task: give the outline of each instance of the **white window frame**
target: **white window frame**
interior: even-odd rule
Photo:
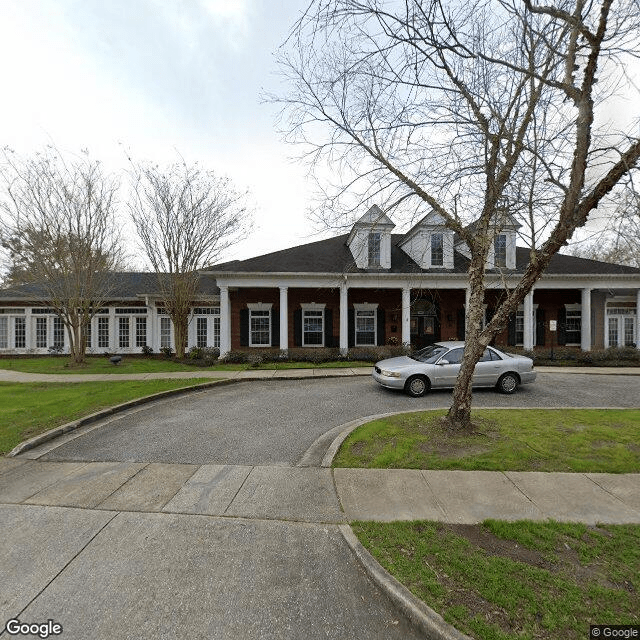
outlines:
[[[445,263],[445,238],[444,233],[440,232],[436,232],[431,234],[429,238],[430,248],[430,267],[444,267]],[[434,239],[439,237],[440,243],[441,260],[438,262],[434,262]]]
[[[373,231],[368,234],[367,242],[368,254],[368,267],[380,267],[382,264],[382,233]],[[377,238],[377,254],[375,250],[376,236]]]
[[[377,346],[377,337],[378,333],[377,318],[378,303],[356,303],[353,305],[354,309],[354,343],[356,347],[366,347]],[[358,318],[360,313],[370,313],[373,312],[373,330],[374,340],[372,344],[368,343],[360,343],[358,339],[358,333],[370,333],[370,331],[358,331]],[[371,317],[367,315],[362,317]]]
[[[173,346],[173,324],[171,320],[170,316],[163,313],[160,317],[160,349],[167,348],[171,349]]]
[[[325,310],[326,304],[306,303],[301,303],[302,315],[302,346],[311,348],[316,347],[320,348],[325,346]],[[305,322],[305,317],[307,313],[313,313],[315,314],[320,313],[321,323],[321,343],[307,343],[306,339]],[[316,315],[311,317],[317,318],[319,316]],[[318,333],[314,331],[310,333]]]
[[[634,303],[636,299],[626,296],[619,296],[607,300],[605,314],[604,332],[605,348],[615,347],[616,348],[621,348],[625,346],[625,320],[631,317],[633,324],[633,341],[637,348],[640,341],[640,314],[635,305],[630,305],[627,303]],[[611,321],[615,322],[617,326],[616,331],[618,340],[618,344],[611,344],[609,328]]]
[[[272,321],[272,303],[248,303],[247,306],[249,310],[249,347],[266,348],[271,347]],[[253,340],[254,329],[253,328],[253,318],[268,319],[268,343],[255,343]],[[260,333],[265,329],[259,329]]]
[[[493,246],[493,264],[494,268],[507,268],[508,262],[508,238],[506,233],[499,233],[494,237]],[[499,265],[498,258],[497,245],[500,238],[504,238],[504,263]]]
[[[582,328],[582,305],[579,303],[575,303],[573,304],[565,304],[565,340],[568,333],[568,323],[567,321],[570,316],[573,319],[578,319],[580,324],[580,340],[576,341],[570,342],[566,339],[565,346],[581,346]],[[569,315],[571,312],[571,316]]]

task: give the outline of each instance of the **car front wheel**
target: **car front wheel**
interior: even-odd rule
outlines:
[[[515,392],[519,384],[519,380],[516,374],[512,373],[504,373],[499,379],[496,386],[498,391],[504,394],[511,394]]]
[[[430,385],[428,379],[422,376],[411,376],[407,381],[405,386],[405,390],[407,394],[413,397],[420,397],[424,395],[429,391]]]

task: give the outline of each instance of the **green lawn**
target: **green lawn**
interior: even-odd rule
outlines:
[[[639,624],[640,618],[640,525],[590,527],[580,524],[487,521],[481,525],[449,525],[431,522],[356,522],[351,525],[362,543],[390,573],[459,630],[481,640],[582,640],[589,637],[589,624]]]
[[[0,383],[0,454],[7,453],[22,441],[47,430],[104,408],[141,397],[167,390],[195,385],[207,381],[202,379],[182,379],[178,380],[158,380],[100,383],[96,382],[68,383]]]
[[[359,427],[345,440],[334,461],[334,467],[392,468],[535,471],[602,472],[619,473],[640,472],[640,410],[479,410],[472,413],[477,428],[471,433],[459,433],[443,428],[440,421],[443,411],[403,414],[371,422]]]
[[[311,362],[293,362],[265,363],[255,367],[250,364],[232,364],[218,363],[209,367],[202,367],[186,363],[182,363],[167,359],[158,359],[124,355],[121,364],[115,366],[105,357],[88,357],[83,365],[75,366],[70,366],[69,357],[59,356],[24,358],[0,358],[0,369],[12,370],[28,373],[59,374],[112,374],[190,371],[231,371],[253,369],[289,369],[371,367],[371,363],[356,361],[339,361],[316,364]]]

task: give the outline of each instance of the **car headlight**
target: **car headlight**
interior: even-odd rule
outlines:
[[[400,378],[401,374],[398,372],[391,371],[385,370],[381,370],[381,375],[388,377]]]

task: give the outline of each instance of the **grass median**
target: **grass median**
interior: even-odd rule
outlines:
[[[482,640],[581,640],[589,637],[589,624],[638,624],[640,620],[640,525],[611,525],[592,527],[583,524],[486,521],[480,525],[452,525],[430,522],[354,522],[351,526],[358,537],[380,563],[417,596],[461,631]]]
[[[444,411],[403,414],[370,422],[356,429],[343,443],[333,463],[334,467],[483,470],[502,471],[536,471],[633,473],[640,472],[640,446],[638,438],[640,409],[574,410],[530,410],[478,410],[473,413],[475,428],[470,432],[456,432],[443,427],[440,419]]]
[[[296,362],[261,363],[255,366],[249,363],[231,363],[217,362],[209,366],[203,366],[161,358],[151,358],[124,355],[119,365],[114,365],[105,357],[88,357],[83,364],[72,366],[68,357],[60,356],[21,358],[0,358],[0,369],[29,373],[48,374],[125,374],[171,372],[238,371],[257,369],[262,370],[275,370],[369,367],[373,364],[362,361],[336,361],[317,363],[304,361]]]
[[[19,443],[40,433],[105,408],[142,397],[163,391],[196,385],[208,381],[205,379],[190,378],[186,379],[163,380],[65,383],[0,383],[0,455],[10,451]]]

